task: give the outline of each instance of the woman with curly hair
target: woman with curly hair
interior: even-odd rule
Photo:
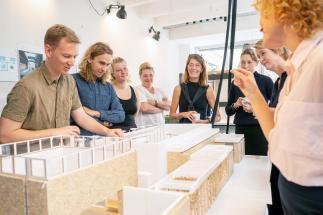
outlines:
[[[252,74],[244,69],[234,69],[234,82],[250,100],[254,111],[269,142],[269,156],[272,162],[277,166],[281,173],[278,182],[279,190],[283,208],[285,214],[323,214],[323,92],[322,88],[323,78],[323,0],[257,0],[255,5],[261,16],[261,30],[264,35],[263,39],[265,47],[270,48],[286,47],[293,53],[287,63],[286,70],[288,75],[280,95],[277,107],[274,114],[261,95]]]
[[[255,49],[259,60],[262,65],[268,70],[275,72],[279,77],[275,82],[270,101],[269,105],[271,108],[275,108],[278,102],[279,96],[281,90],[284,85],[287,75],[285,65],[287,60],[289,56],[289,51],[285,47],[281,47],[276,49],[268,49],[263,46],[263,40],[259,40],[255,45]],[[279,170],[273,163],[272,165],[270,179],[271,188],[272,204],[268,205],[268,209],[269,215],[279,215],[283,214],[279,193],[278,186]]]

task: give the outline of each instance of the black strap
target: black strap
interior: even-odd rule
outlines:
[[[186,100],[189,104],[189,110],[194,110],[194,103],[204,94],[205,94],[207,88],[203,87],[199,87],[193,98],[193,100],[190,98],[188,90],[187,84],[183,83],[181,85],[181,89]]]

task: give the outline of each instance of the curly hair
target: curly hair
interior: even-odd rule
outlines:
[[[97,42],[89,47],[85,53],[79,65],[80,74],[86,81],[90,81],[94,82],[94,76],[92,71],[91,66],[88,60],[90,59],[94,59],[97,56],[105,54],[112,55],[113,53],[112,49],[106,44],[101,42]],[[107,71],[100,79],[103,84],[107,83],[109,79],[109,75]]]
[[[288,49],[284,47],[280,47],[280,48],[273,49],[269,49],[273,52],[278,55],[285,60],[287,60],[288,59],[290,55],[290,51]],[[256,49],[264,49],[267,47],[264,47],[262,38],[261,40],[257,41],[254,47]]]
[[[296,30],[297,34],[300,38],[305,39],[310,37],[319,29],[323,27],[323,14],[322,10],[323,6],[323,0],[255,0],[254,7],[260,12],[262,16],[269,17],[273,15],[276,20],[283,25],[288,25],[292,24],[292,27]]]

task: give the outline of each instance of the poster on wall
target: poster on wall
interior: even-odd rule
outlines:
[[[19,78],[18,77],[17,60],[16,53],[14,49],[13,50],[9,49],[2,49],[4,48],[0,49],[0,81],[10,82],[14,82],[18,81]]]
[[[23,50],[18,50],[19,62],[19,74],[20,78],[22,78],[27,75],[32,71],[37,68],[41,65],[43,60],[43,56],[41,53],[31,52]]]

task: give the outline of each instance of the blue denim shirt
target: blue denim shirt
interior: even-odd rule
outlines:
[[[125,114],[123,109],[115,92],[115,91],[110,83],[103,84],[101,81],[91,82],[84,80],[79,73],[73,74],[76,84],[82,105],[96,111],[100,112],[100,118],[94,118],[102,124],[105,121],[112,123],[122,123],[125,118]],[[81,135],[94,135],[91,132],[81,129]]]

